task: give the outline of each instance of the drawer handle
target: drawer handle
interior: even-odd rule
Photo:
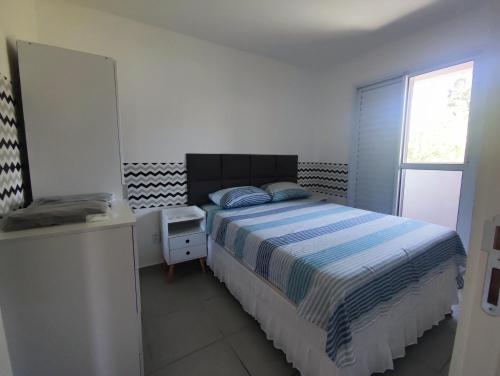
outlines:
[[[189,243],[190,241],[191,240],[187,239],[186,238],[185,243]]]
[[[190,255],[190,253],[192,252],[188,251],[187,250],[186,255]]]

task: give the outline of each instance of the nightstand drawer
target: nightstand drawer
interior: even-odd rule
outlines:
[[[203,233],[197,233],[173,237],[169,237],[169,246],[171,250],[174,249],[186,247],[191,246],[202,245],[206,245],[206,235],[203,231]]]
[[[206,245],[198,245],[194,246],[191,246],[183,248],[173,249],[170,250],[170,263],[173,264],[186,261],[197,258],[206,257],[207,251]]]

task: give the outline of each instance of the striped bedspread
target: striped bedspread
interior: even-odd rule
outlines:
[[[339,368],[356,362],[351,342],[352,333],[390,309],[404,296],[418,291],[420,285],[429,281],[452,263],[457,266],[457,282],[461,288],[461,272],[465,264],[465,251],[458,235],[447,228],[405,218],[376,213],[339,205],[307,199],[227,210],[221,210],[213,206],[207,206],[207,228],[215,242],[222,246],[247,267],[275,286],[296,306],[299,315],[327,331],[326,352]]]

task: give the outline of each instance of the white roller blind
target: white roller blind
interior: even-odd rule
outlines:
[[[358,89],[357,96],[356,121],[353,140],[353,154],[351,163],[350,190],[349,194],[351,205],[364,209],[393,215],[395,211],[395,198],[398,182],[398,169],[400,160],[401,140],[403,125],[406,82],[406,77],[399,78],[368,86]]]

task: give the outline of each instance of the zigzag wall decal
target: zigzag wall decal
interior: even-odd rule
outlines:
[[[317,162],[299,162],[298,169],[298,177],[299,183],[313,191],[345,198],[347,198],[348,180],[348,164]]]
[[[5,138],[1,138],[3,139],[0,139],[0,148],[5,149],[12,148],[10,149],[18,150],[20,145],[19,144],[17,140],[6,140]],[[6,137],[5,133],[4,135]],[[5,124],[4,122],[3,124]],[[4,132],[6,133],[8,132]]]
[[[17,171],[19,171],[21,168],[21,164],[19,163],[14,164],[12,161],[10,164],[6,163],[2,166],[1,164],[0,166],[0,170],[6,173],[10,171],[12,172]]]
[[[0,201],[6,200],[9,197],[13,195],[15,195],[19,193],[22,193],[22,186],[18,185],[16,187],[12,186],[3,190],[4,191],[0,191]]]
[[[4,117],[0,112],[0,122],[6,124],[13,126],[15,126],[15,120],[6,116]]]
[[[2,76],[0,79],[0,217],[10,211],[18,208],[24,206],[24,189],[21,170],[21,155],[18,137],[18,132],[16,115],[16,103],[12,86],[8,79]]]
[[[15,103],[14,98],[11,91],[0,91],[0,99],[1,101],[11,105],[14,105]],[[4,76],[2,76],[1,79],[2,81],[6,82],[5,86],[9,86],[11,85],[7,78]]]
[[[140,209],[183,205],[187,204],[187,182],[186,167],[184,162],[164,162],[162,163],[124,163],[124,170],[125,182],[127,186],[129,203],[133,209]],[[298,169],[298,177],[299,183],[313,191],[345,198],[347,194],[348,164],[312,162],[299,162]]]
[[[124,174],[125,180],[128,190],[128,198],[130,206],[134,209],[153,208],[157,207],[185,205],[187,202],[187,180],[185,162],[171,162],[169,163],[124,163]]]

